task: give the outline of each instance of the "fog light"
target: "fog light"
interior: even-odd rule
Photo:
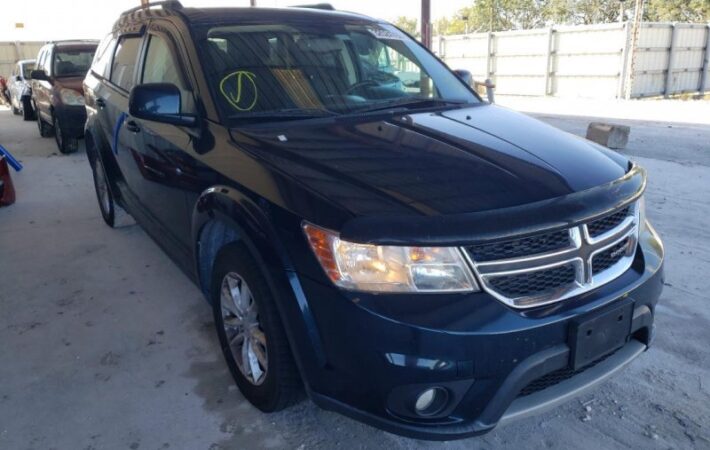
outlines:
[[[434,387],[422,391],[418,396],[414,405],[416,413],[421,416],[429,416],[434,415],[442,411],[448,402],[448,392],[446,389],[439,387]]]

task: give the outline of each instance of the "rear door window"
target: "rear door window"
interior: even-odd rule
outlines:
[[[138,52],[140,47],[141,41],[141,37],[125,37],[120,39],[117,45],[111,68],[110,81],[124,90],[128,91],[134,86],[134,73],[137,61]]]

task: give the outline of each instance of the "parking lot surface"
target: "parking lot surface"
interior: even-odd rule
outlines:
[[[232,382],[217,345],[210,309],[198,290],[137,225],[112,231],[102,222],[95,199],[89,166],[83,149],[70,156],[59,155],[53,140],[40,138],[35,124],[12,116],[8,110],[0,108],[0,140],[26,167],[14,175],[18,203],[0,210],[0,449],[238,449],[267,448],[308,449],[513,448],[517,449],[710,448],[710,226],[710,126],[701,120],[663,121],[663,110],[646,119],[617,117],[616,122],[632,124],[628,153],[648,169],[650,180],[647,197],[648,214],[665,241],[667,285],[656,315],[657,335],[653,348],[597,390],[548,413],[503,426],[482,437],[443,443],[424,442],[394,436],[318,408],[306,401],[275,415],[264,415],[246,402]],[[590,117],[600,117],[598,112],[573,111],[555,115],[555,107],[536,106],[534,114],[567,131],[583,134]],[[710,119],[710,102],[693,103],[692,109]],[[649,102],[645,109],[662,108]]]

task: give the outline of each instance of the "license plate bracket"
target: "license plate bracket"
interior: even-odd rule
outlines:
[[[573,370],[577,370],[583,367],[623,346],[628,340],[631,328],[634,302],[630,299],[626,299],[621,303],[600,313],[585,317],[573,322],[570,327],[570,347],[571,351],[570,364]]]

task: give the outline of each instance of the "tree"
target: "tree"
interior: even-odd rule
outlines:
[[[453,18],[442,18],[437,21],[435,29],[442,34],[458,34],[467,32],[498,31],[514,29],[525,29],[538,27],[545,24],[541,12],[546,0],[476,0],[471,6],[461,9]]]
[[[650,0],[645,10],[644,19],[651,21],[666,21],[689,22],[705,22],[710,21],[710,0]]]
[[[394,22],[395,25],[411,35],[415,37],[419,38],[420,32],[418,24],[418,19],[404,16],[399,16]]]
[[[618,0],[548,0],[543,8],[543,15],[545,20],[551,23],[576,25],[582,24],[610,23],[619,21],[620,10],[623,4],[625,11],[625,16],[630,17],[633,13],[634,1],[627,0],[622,3]]]

